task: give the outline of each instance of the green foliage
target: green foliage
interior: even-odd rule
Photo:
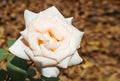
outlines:
[[[59,80],[58,76],[57,78],[51,77],[49,78],[42,76],[40,80],[43,81],[59,81]]]
[[[30,69],[29,67],[27,72],[30,77],[37,75],[36,74],[35,70],[31,68]]]
[[[32,77],[36,75],[36,74],[35,70],[31,68],[29,68],[29,64],[28,66],[27,61],[24,60],[14,56],[13,56],[8,60],[7,65],[7,70],[8,74],[11,78],[12,81],[25,81],[26,77],[29,77],[27,76]],[[50,78],[48,78],[43,76],[38,80],[41,81],[59,81],[59,80],[58,76],[57,78],[52,78],[54,77]]]
[[[9,47],[17,40],[8,40],[7,43],[8,47]]]
[[[9,53],[5,50],[0,48],[0,61],[4,60],[6,58]]]
[[[14,56],[10,58],[7,63],[7,71],[12,80],[13,81],[25,81],[26,75],[27,77],[27,72],[28,66],[27,61],[24,60]]]
[[[7,74],[6,73],[4,70],[0,70],[0,81],[6,80],[5,79]]]

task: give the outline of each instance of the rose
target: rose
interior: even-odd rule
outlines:
[[[80,63],[82,60],[77,51],[77,50],[80,46],[80,42],[83,35],[83,32],[81,32],[78,30],[71,24],[72,18],[66,18],[66,20],[54,6],[52,7],[39,13],[34,13],[27,10],[25,10],[24,16],[25,18],[26,28],[25,30],[21,32],[21,37],[9,48],[10,52],[19,57],[23,59],[29,60],[33,60],[38,68],[41,68],[42,75],[48,77],[57,77],[59,73],[59,69],[57,67],[63,68],[67,68],[69,66],[75,65]]]

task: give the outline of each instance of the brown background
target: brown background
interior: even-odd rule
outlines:
[[[25,9],[27,9],[34,12],[39,12],[53,5],[57,7],[65,17],[69,17],[73,16],[74,17],[73,21],[73,25],[75,26],[80,30],[85,32],[81,45],[81,47],[79,50],[80,55],[84,60],[81,64],[67,68],[68,69],[61,69],[61,72],[60,77],[61,81],[120,81],[120,0],[0,0],[0,48],[5,48],[6,50],[6,41],[10,39],[17,39],[20,35],[20,31],[24,30],[25,26],[23,15]],[[3,62],[0,62],[0,68],[4,68]]]

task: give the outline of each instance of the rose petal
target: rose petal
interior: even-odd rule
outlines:
[[[40,67],[52,66],[57,64],[57,62],[55,60],[47,58],[48,57],[43,57],[38,56],[34,57],[33,61],[34,59],[34,63],[35,61],[38,65],[39,64]]]
[[[76,51],[72,57],[69,63],[69,66],[75,65],[81,63],[82,61],[82,59],[79,55],[77,51]]]
[[[56,67],[48,67],[46,68],[42,68],[41,71],[42,75],[46,77],[57,77],[59,74],[60,73],[58,68]]]
[[[56,60],[50,59],[46,57],[42,56],[38,55],[40,56],[34,56],[33,51],[31,51],[27,46],[25,49],[25,52],[29,58],[35,62],[38,67],[43,67],[55,65],[57,64]]]
[[[28,56],[30,60],[33,60],[34,58],[33,50],[32,52],[31,49],[29,47],[25,47],[24,52],[25,50],[26,55]]]
[[[60,45],[57,41],[56,43],[46,43],[45,46],[46,47],[49,49],[53,49],[53,50],[57,49]]]
[[[48,50],[45,46],[41,44],[40,46],[41,50],[45,57],[49,57],[48,58],[56,60],[58,62],[59,62],[64,59],[68,56],[70,55],[68,55],[70,50],[69,48],[68,48],[62,51],[58,52],[53,52]]]
[[[64,19],[64,17],[55,6],[53,6],[43,11],[42,12],[47,16],[52,16],[53,17],[57,15],[58,16]]]
[[[49,22],[52,20],[57,16],[57,20],[62,20],[65,23],[67,22],[66,20],[63,16],[58,10],[56,7],[53,6],[41,12],[38,15],[36,18],[36,19],[33,20],[32,24],[34,24],[34,27],[36,27],[36,29],[37,29],[43,32],[44,31],[45,32],[45,30],[48,30],[51,27],[52,23]],[[55,22],[54,23],[55,24]],[[34,23],[35,23],[35,24]],[[68,24],[68,23],[67,24]]]
[[[21,34],[28,43],[30,47],[33,51],[34,54],[37,55],[41,55],[40,47],[39,47],[38,43],[37,34],[33,32],[26,31],[22,31]],[[29,35],[28,36],[28,34],[29,34]]]
[[[67,22],[70,24],[72,24],[72,21],[73,17],[69,17],[71,18],[66,18]]]
[[[23,37],[21,37],[23,36],[19,37],[17,41],[9,48],[9,51],[15,55],[23,59],[29,60],[29,59],[24,50],[25,46],[26,47],[21,40]]]
[[[71,27],[73,31],[73,37],[74,35],[75,39],[79,39],[80,40],[79,43],[80,43],[83,36],[84,32],[78,30],[76,27],[72,26]]]
[[[64,20],[66,19],[69,24],[71,24],[73,17],[68,18],[64,18],[64,17],[55,6],[53,6],[43,11],[43,13],[47,16],[53,16],[53,17],[57,15],[58,16]]]
[[[84,32],[79,31],[77,28],[73,27],[71,27],[73,31],[72,30],[72,34],[70,42],[70,46],[71,52],[69,53],[74,53],[76,49],[78,49],[79,46],[80,48],[80,43],[83,36]]]
[[[28,10],[25,10],[24,13],[24,15],[26,26],[29,24],[30,24],[30,23],[37,15],[37,13],[32,12]]]
[[[57,65],[59,67],[63,68],[67,68],[68,66],[68,64],[71,58],[71,56],[70,56],[66,58]]]

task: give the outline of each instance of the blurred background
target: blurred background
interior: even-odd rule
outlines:
[[[73,21],[73,25],[78,29],[84,32],[85,32],[79,51],[80,56],[82,57],[84,61],[80,64],[75,66],[70,67],[66,69],[61,69],[61,73],[59,77],[60,77],[61,81],[120,81],[120,0],[0,0],[0,48],[2,48],[6,49],[6,42],[11,39],[16,39],[20,36],[19,32],[25,29],[25,25],[24,18],[23,13],[24,15],[24,10],[27,9],[34,12],[39,12],[42,10],[46,9],[51,6],[56,6],[59,10],[65,17],[69,17],[73,16],[74,17]],[[5,68],[5,62],[0,62],[0,68]]]

